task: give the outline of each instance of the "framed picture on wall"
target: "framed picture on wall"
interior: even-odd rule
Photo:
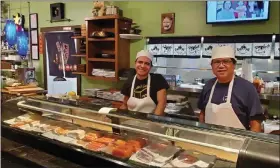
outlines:
[[[31,43],[32,45],[36,44],[37,46],[38,42],[38,30],[31,30]]]
[[[175,13],[163,13],[161,16],[161,33],[164,34],[170,34],[174,33],[175,25]]]
[[[30,14],[30,28],[33,29],[37,29],[38,27],[38,14],[37,13],[34,13]]]
[[[39,49],[38,45],[32,45],[31,48],[31,52],[32,60],[39,60]]]

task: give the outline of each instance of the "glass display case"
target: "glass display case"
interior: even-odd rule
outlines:
[[[54,99],[43,96],[37,96],[35,97],[22,97],[10,100],[2,104],[2,136],[27,143],[37,148],[54,153],[60,157],[64,157],[85,166],[103,166],[132,167],[278,167],[279,163],[279,136],[260,133],[255,133],[248,131],[212,125],[203,124],[198,122],[186,120],[127,111],[122,111],[111,108],[104,102],[84,102],[66,99]]]

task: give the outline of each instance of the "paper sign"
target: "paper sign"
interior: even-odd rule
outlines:
[[[161,55],[173,55],[173,44],[162,44],[161,47]]]
[[[187,55],[190,56],[196,56],[200,55],[200,53],[201,49],[200,44],[187,44]]]
[[[236,56],[245,56],[249,57],[252,56],[252,43],[236,43],[235,46],[236,44],[235,50]]]
[[[148,48],[148,51],[152,53],[154,55],[160,55],[161,53],[161,44],[149,44],[147,48]]]
[[[174,44],[174,55],[187,55],[187,45],[185,44]]]
[[[263,56],[270,56],[271,48],[271,43],[253,43],[253,56],[258,56],[262,57]]]
[[[107,114],[111,111],[115,111],[118,109],[114,108],[102,107],[104,108],[101,108],[98,112],[98,113]]]
[[[214,44],[208,43],[210,44],[205,43],[204,45],[203,43],[203,55],[207,56],[211,56],[212,54],[213,47],[214,48],[218,46],[218,44],[212,43]]]

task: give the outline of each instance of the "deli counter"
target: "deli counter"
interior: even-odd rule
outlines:
[[[83,102],[78,102],[73,100],[53,99],[42,96],[34,97],[21,97],[9,100],[2,104],[1,123],[2,133],[2,137],[30,146],[34,148],[64,159],[85,167],[188,167],[192,168],[205,167],[236,167],[241,168],[256,167],[279,167],[279,136],[269,134],[259,133],[213,125],[204,124],[194,121],[163,116],[159,116],[128,111],[122,111],[112,108],[95,103]]]

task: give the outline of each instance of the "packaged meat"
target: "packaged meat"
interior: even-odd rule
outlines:
[[[165,165],[168,161],[172,159],[175,154],[180,150],[180,148],[173,146],[165,144],[155,143],[153,143],[141,149],[130,157],[130,160],[135,162],[151,166],[161,167]]]
[[[72,138],[79,139],[83,139],[85,136],[85,131],[80,129],[76,130],[71,130],[67,132],[67,136]]]
[[[85,141],[90,142],[95,140],[96,139],[101,137],[101,134],[99,133],[89,133],[85,134],[85,135],[83,139]]]
[[[36,120],[31,122],[28,124],[32,127],[38,127],[40,125],[40,121]]]
[[[134,150],[132,146],[126,145],[120,145],[114,148],[113,149],[111,154],[116,157],[119,158],[123,159],[127,159],[131,157],[130,156],[135,152],[133,152]]]
[[[48,132],[44,133],[41,135],[50,139],[57,139],[58,135],[57,135],[52,132]]]
[[[129,144],[124,140],[119,139],[115,141],[109,144],[109,145],[102,149],[102,153],[103,152],[107,154],[111,155],[117,158],[124,159],[129,159],[129,157],[133,154],[135,150],[134,147]]]
[[[133,151],[134,153],[141,149],[141,148],[145,146],[145,142],[138,140],[129,140],[128,139],[127,144],[133,147]]]
[[[102,143],[106,145],[107,145],[115,141],[115,139],[107,137],[100,137],[102,138],[98,138],[93,141],[97,142]]]
[[[97,151],[96,152],[101,150],[103,148],[107,146],[103,143],[95,142],[93,141],[89,143],[85,146],[85,148],[93,151]]]
[[[8,120],[2,121],[5,123],[11,125],[16,123],[15,120],[15,118],[13,118]]]
[[[74,138],[71,138],[63,135],[59,135],[53,138],[59,141],[64,143],[68,143],[74,140]]]
[[[30,131],[32,130],[32,126],[31,128],[29,124],[24,124],[26,125],[22,125],[17,128],[19,128],[23,130]]]
[[[213,166],[215,162],[217,156],[204,154],[193,150],[187,150],[183,152],[179,154],[180,155],[173,160],[165,165],[164,167],[170,167],[187,168],[208,168]]]
[[[20,128],[18,127],[25,125],[26,123],[22,121],[19,121],[15,123],[10,125],[12,127]]]
[[[35,132],[44,133],[52,130],[48,129],[49,125],[44,124],[40,124],[40,125],[34,127],[33,130]]]
[[[68,143],[78,146],[85,147],[89,142],[82,140],[78,140],[76,139],[70,142]]]
[[[58,127],[56,126],[49,125],[45,124],[43,124],[39,127],[40,129],[40,131],[45,132],[52,131],[56,129]]]
[[[55,134],[62,135],[66,135],[67,134],[69,130],[64,129],[60,127],[58,127],[53,130],[53,131]]]
[[[15,122],[22,122],[20,121],[24,122],[29,123],[27,122],[32,122],[33,120],[27,117],[23,116],[18,116],[15,120]]]

